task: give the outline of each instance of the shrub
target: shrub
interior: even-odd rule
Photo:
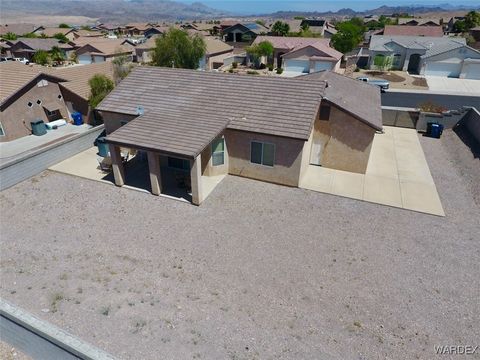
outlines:
[[[271,64],[268,65],[268,70],[271,71],[275,70],[274,69],[274,66]]]
[[[234,72],[233,68],[231,68],[228,70],[229,73],[233,73]]]
[[[422,112],[441,113],[448,110],[444,106],[436,104],[430,101],[426,101],[418,105],[418,107]]]
[[[282,74],[283,72],[283,68],[277,68],[276,73],[278,74]]]
[[[247,74],[252,75],[256,75],[260,74],[256,71],[254,70],[251,70],[247,71]]]
[[[238,63],[237,62],[233,62],[232,64],[232,68],[235,69],[238,67]]]
[[[360,72],[360,70],[357,66],[357,68],[355,68],[354,72]]]

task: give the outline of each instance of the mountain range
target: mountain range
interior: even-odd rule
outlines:
[[[168,0],[45,0],[3,0],[1,5],[3,14],[12,13],[29,15],[82,16],[97,19],[102,22],[117,22],[121,23],[137,21],[155,21],[164,20],[168,21],[192,19],[208,19],[237,16],[235,14],[215,9],[198,2],[190,4]],[[275,18],[284,18],[296,16],[310,16],[327,17],[375,15],[399,13],[419,14],[426,13],[451,11],[455,9],[465,9],[461,6],[455,7],[448,4],[443,4],[435,7],[427,6],[382,6],[375,9],[359,12],[347,8],[332,12],[307,12],[281,11],[271,14],[252,14],[252,16],[259,16]]]

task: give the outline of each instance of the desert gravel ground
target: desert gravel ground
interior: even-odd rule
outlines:
[[[236,177],[228,176],[200,207],[48,171],[1,193],[1,297],[123,359],[447,359],[434,351],[434,345],[480,345],[480,207],[474,201],[470,176],[480,161],[449,130],[441,140],[419,137],[446,213],[445,218]],[[480,359],[478,351],[471,359]]]
[[[0,341],[0,359],[5,360],[32,360],[32,358],[26,355],[20,351],[6,343],[2,341]]]

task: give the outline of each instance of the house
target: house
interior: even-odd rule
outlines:
[[[157,27],[157,23],[129,23],[124,27],[124,31],[123,34],[129,36],[144,36],[147,31],[151,29],[153,29]]]
[[[44,27],[41,28],[36,30],[34,33],[38,35],[42,35],[46,37],[53,37],[57,34],[63,34],[69,41],[73,41],[75,38],[75,29],[71,28],[48,27],[42,28]]]
[[[323,36],[324,38],[331,39],[333,35],[335,35],[337,32],[336,28],[331,24],[327,22],[325,27]]]
[[[465,16],[455,16],[451,18],[445,26],[445,31],[448,33],[454,32],[454,26],[457,21],[463,21],[465,20]]]
[[[143,35],[146,38],[150,38],[153,36],[160,35],[164,33],[169,29],[168,27],[156,26],[155,27],[151,27],[146,30]]]
[[[264,26],[260,24],[256,23],[249,23],[241,24],[243,23],[238,23],[223,30],[223,40],[226,42],[243,42],[250,43],[259,35],[266,34],[269,30]]]
[[[478,50],[480,49],[480,25],[469,30],[469,34],[470,34],[474,41],[472,44],[470,44],[472,47]]]
[[[13,24],[8,24],[0,25],[0,36],[4,36],[8,33],[12,33],[18,36],[34,33],[44,28],[41,26],[37,26],[33,24],[25,23],[11,23]]]
[[[303,19],[301,22],[301,28],[308,27],[308,29],[314,33],[316,33],[323,36],[325,29],[327,25],[327,21],[324,19]]]
[[[443,22],[442,19],[424,18],[398,18],[398,25],[417,26],[441,26]]]
[[[138,67],[96,107],[104,121],[116,185],[125,185],[125,171],[137,171],[123,164],[120,157],[120,148],[128,148],[143,152],[148,160],[146,175],[153,194],[159,195],[168,191],[169,187],[186,188],[191,195],[191,201],[198,205],[204,200],[212,177],[230,174],[291,186],[298,186],[310,164],[326,166],[365,174],[374,133],[382,129],[380,93],[376,87],[334,74],[304,78],[263,77],[156,67]],[[351,92],[363,95],[352,101]],[[329,146],[333,147],[324,157],[323,150]]]
[[[2,62],[0,66],[0,142],[10,141],[31,134],[31,121],[41,120],[48,122],[62,118],[68,118],[68,110],[65,104],[59,84],[65,79],[49,74],[41,73],[29,66],[26,66],[18,62]]]
[[[477,62],[480,60],[480,51],[474,49],[466,45],[465,38],[436,37],[402,36],[392,36],[374,35],[371,39],[369,50],[370,55],[369,62],[369,67],[374,70],[380,62],[386,57],[391,58],[391,68],[411,72],[409,73],[431,76],[456,77],[472,79],[478,79],[480,76],[480,68]]]
[[[200,61],[199,68],[203,70],[208,70],[217,69],[224,65],[224,59],[232,55],[234,50],[233,46],[229,45],[221,40],[215,37],[211,36],[203,36],[206,46],[206,53]]]
[[[65,58],[69,58],[74,49],[73,44],[63,43],[58,40],[54,38],[19,38],[15,40],[5,42],[11,47],[8,51],[12,57],[26,58],[31,62],[33,61],[33,57],[36,52],[40,50],[46,51],[50,51],[54,47],[58,47],[64,54]]]
[[[104,36],[105,35],[101,32],[96,30],[78,29],[73,32],[74,37],[74,41],[75,40],[79,38],[85,38],[90,37],[99,38],[103,38]]]
[[[286,72],[296,73],[301,74],[324,70],[339,70],[341,59],[343,54],[337,51],[329,46],[329,39],[317,38],[290,37],[268,36],[258,36],[255,40],[253,44],[257,44],[263,41],[269,41],[274,47],[274,58],[273,62],[275,67],[283,67]]]
[[[376,35],[394,36],[416,36],[439,37],[443,37],[444,35],[443,28],[440,26],[422,26],[400,25],[386,25],[384,29],[381,33],[377,33]]]
[[[87,64],[110,61],[119,56],[127,56],[132,62],[135,46],[122,39],[91,38],[77,38],[75,42],[77,45],[76,53],[80,64]]]

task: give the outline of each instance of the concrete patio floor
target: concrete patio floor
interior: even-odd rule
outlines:
[[[448,94],[453,94],[451,93],[459,94],[476,95],[480,94],[480,80],[468,79],[451,78],[435,76],[425,76],[430,90],[437,92],[444,92]]]
[[[49,168],[51,170],[96,181],[99,181],[107,184],[114,185],[114,180],[113,173],[102,171],[99,166],[97,151],[95,146]],[[146,159],[142,160],[134,158],[125,163],[125,188],[143,192],[150,193],[151,189],[149,180],[148,167]],[[163,192],[160,196],[187,202],[191,202],[191,194],[189,194],[183,189],[177,188],[174,183],[174,176],[170,176],[173,169],[162,168],[162,182],[164,186]],[[217,176],[201,176],[204,197],[206,198],[223,179],[226,175],[219,175]]]
[[[384,127],[385,134],[376,134],[373,142],[366,174],[361,174],[331,169],[319,166],[310,165],[304,177],[300,183],[300,187],[307,189],[385,205],[407,209],[440,216],[445,216],[435,185],[418,138],[417,132],[413,129],[390,127]]]

